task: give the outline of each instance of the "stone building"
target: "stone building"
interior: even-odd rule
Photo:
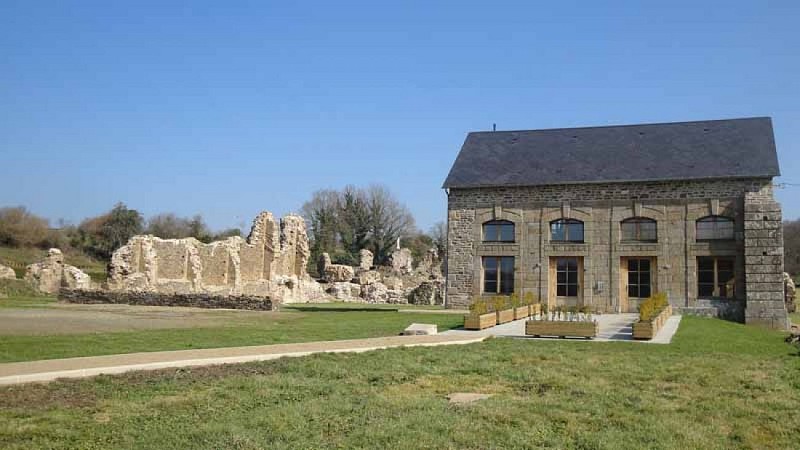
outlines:
[[[585,305],[599,312],[636,312],[640,302],[656,291],[666,292],[671,304],[683,312],[718,316],[782,329],[789,325],[783,299],[783,250],[780,206],[773,198],[772,178],[780,175],[771,121],[768,117],[691,122],[503,132],[473,132],[468,135],[444,184],[448,199],[448,229],[446,306],[463,308],[480,296],[529,292],[550,305]]]

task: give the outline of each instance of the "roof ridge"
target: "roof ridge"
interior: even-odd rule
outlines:
[[[751,117],[739,117],[723,119],[714,119],[687,121],[665,122],[651,122],[632,124],[606,125],[585,126],[530,129],[502,130],[494,131],[489,130],[481,131],[471,131],[467,134],[482,134],[487,133],[491,134],[506,133],[533,132],[552,131],[575,130],[600,129],[605,128],[620,128],[646,126],[665,125],[696,124],[702,123],[723,122],[750,120],[772,120],[771,116],[753,116]]]

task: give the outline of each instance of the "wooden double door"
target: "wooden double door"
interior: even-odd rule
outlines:
[[[656,292],[657,268],[656,257],[644,256],[629,256],[620,258],[620,311],[625,312],[634,313],[638,312],[639,304]]]

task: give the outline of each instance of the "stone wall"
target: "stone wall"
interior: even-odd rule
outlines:
[[[771,201],[774,208],[779,208],[772,198],[771,180],[767,178],[752,179],[633,183],[608,183],[530,187],[451,189],[448,195],[448,231],[446,305],[450,307],[466,307],[476,297],[482,295],[481,283],[482,277],[481,258],[485,256],[515,256],[514,291],[523,295],[532,293],[544,301],[553,301],[549,266],[554,256],[575,256],[582,262],[580,302],[602,312],[635,311],[639,305],[626,299],[621,262],[624,257],[646,257],[655,262],[653,290],[666,291],[673,307],[698,307],[696,264],[699,256],[729,256],[735,260],[735,299],[751,298],[745,289],[745,246],[746,224],[745,195]],[[735,221],[735,241],[696,242],[696,219],[709,215],[727,216]],[[623,243],[620,238],[620,221],[632,217],[646,217],[657,221],[658,242],[653,243]],[[549,223],[560,218],[573,218],[584,222],[584,243],[550,243]],[[481,242],[481,227],[484,222],[496,219],[508,220],[515,224],[514,243]],[[770,252],[777,252],[782,243],[766,236],[758,245],[772,245]],[[751,274],[746,283],[755,281]]]
[[[58,296],[59,300],[70,303],[93,304],[118,304],[156,306],[175,306],[186,307],[239,309],[268,311],[273,309],[272,300],[267,297],[238,295],[234,296],[228,295],[217,295],[202,293],[168,294],[155,292],[94,290],[61,288]]]
[[[766,326],[771,328],[788,329],[789,322],[784,295],[782,217],[780,205],[770,196],[759,193],[746,193],[744,200],[744,215],[746,296],[745,323]]]
[[[270,297],[277,302],[318,301],[327,299],[320,285],[309,276],[306,270],[310,253],[304,219],[295,215],[286,216],[277,223],[270,212],[262,212],[255,219],[247,240],[237,237],[205,244],[193,238],[177,239],[162,239],[151,235],[135,236],[112,255],[107,286],[111,291],[142,292],[153,292],[165,294],[190,294],[199,293],[224,296],[245,296]]]

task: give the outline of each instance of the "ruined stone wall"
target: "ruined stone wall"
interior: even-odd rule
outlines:
[[[745,322],[780,329],[788,329],[789,321],[784,298],[783,249],[782,217],[780,205],[770,196],[759,193],[746,193],[744,200],[744,223],[746,295]]]
[[[268,296],[283,302],[306,301],[325,298],[323,290],[307,273],[306,268],[310,253],[305,224],[301,217],[294,215],[286,216],[277,223],[270,212],[262,212],[255,219],[247,240],[237,237],[205,244],[193,238],[177,239],[162,239],[151,235],[136,236],[112,255],[107,288],[114,291],[156,292],[166,294],[180,294],[201,293],[234,296]]]
[[[91,304],[118,304],[152,306],[169,306],[192,307],[216,309],[220,308],[231,309],[240,309],[266,311],[272,310],[272,301],[267,297],[258,296],[226,295],[216,295],[204,293],[168,294],[155,292],[133,291],[118,291],[62,288],[58,294],[59,300],[68,303]]]
[[[451,189],[448,198],[448,233],[446,303],[448,307],[465,307],[482,294],[482,277],[481,258],[485,256],[515,256],[514,291],[523,295],[529,292],[546,301],[552,297],[552,282],[549,267],[552,256],[578,256],[583,264],[579,295],[581,303],[599,311],[637,310],[638,305],[622,298],[625,285],[621,271],[621,257],[651,257],[655,262],[653,290],[666,291],[674,307],[706,307],[698,302],[696,264],[699,256],[727,256],[735,259],[735,298],[741,300],[747,296],[745,271],[745,195],[754,195],[773,202],[771,180],[767,178],[752,179],[633,183],[613,183],[527,187]],[[696,242],[695,220],[708,215],[726,216],[734,220],[736,240],[721,242]],[[647,217],[657,221],[658,242],[653,243],[621,243],[619,222],[630,217]],[[550,243],[549,223],[560,218],[574,218],[584,222],[584,243]],[[515,224],[514,243],[481,242],[482,223],[496,219],[509,220]],[[773,252],[783,245],[773,240],[757,244],[773,245]],[[752,274],[746,282],[754,281]]]

